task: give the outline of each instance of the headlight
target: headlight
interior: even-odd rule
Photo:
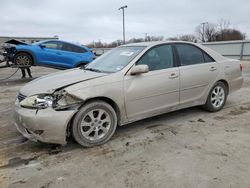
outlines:
[[[82,102],[82,100],[73,96],[63,90],[61,91],[56,92],[52,95],[48,94],[40,94],[31,96],[26,98],[22,101],[20,103],[21,106],[25,108],[44,109],[50,107],[51,107],[57,110],[68,108],[73,106],[77,105]]]
[[[54,99],[52,95],[42,94],[38,95],[34,95],[26,98],[22,101],[21,101],[20,105],[23,107],[29,108],[42,109],[49,107],[53,107],[54,103]]]

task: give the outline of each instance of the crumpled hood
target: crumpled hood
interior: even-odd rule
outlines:
[[[19,40],[14,39],[10,39],[12,40],[9,40],[5,42],[6,44],[19,45],[30,45],[26,43]]]
[[[57,89],[69,86],[70,85],[84,81],[100,77],[107,75],[108,74],[88,71],[82,70],[84,69],[72,69],[55,73],[50,74],[46,76],[41,77],[30,82],[21,88],[20,93],[21,93],[26,96],[30,96],[35,94],[48,93],[52,93]]]

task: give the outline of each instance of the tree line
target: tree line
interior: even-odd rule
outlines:
[[[195,29],[195,33],[191,34],[177,35],[179,36],[166,38],[163,36],[147,36],[146,34],[145,38],[132,38],[126,41],[126,43],[133,43],[149,41],[154,41],[173,40],[180,41],[201,42],[208,42],[219,41],[240,40],[245,40],[246,38],[246,34],[239,30],[233,27],[229,20],[220,19],[217,23],[213,23],[205,22],[198,25]],[[100,40],[97,42],[92,41],[94,42],[87,44],[88,47],[93,48],[113,48],[119,46],[123,44],[122,40],[117,40],[110,43],[104,43]]]

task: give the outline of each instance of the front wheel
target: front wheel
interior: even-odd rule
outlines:
[[[226,102],[228,93],[228,90],[224,83],[220,82],[217,82],[213,87],[210,92],[207,99],[206,104],[204,106],[205,109],[211,112],[215,112],[221,110],[224,106]]]
[[[91,147],[103,144],[105,143],[111,138],[115,131],[117,126],[117,117],[116,113],[112,107],[107,103],[103,101],[94,101],[88,103],[84,105],[76,115],[73,121],[71,132],[73,137],[76,141],[76,142],[85,147]]]
[[[33,63],[31,56],[29,54],[21,52],[21,53],[16,54],[14,58],[14,65],[15,63],[18,67],[22,68],[26,67],[30,67]]]

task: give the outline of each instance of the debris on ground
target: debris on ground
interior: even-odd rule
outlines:
[[[8,162],[8,164],[1,166],[0,165],[0,169],[5,168],[12,167],[16,167],[22,165],[28,165],[30,161],[36,160],[38,157],[39,156],[33,156],[35,157],[31,157],[29,158],[23,159],[19,157],[15,157],[10,159]]]
[[[51,155],[55,155],[63,151],[63,149],[61,145],[55,145],[51,147],[50,147],[48,151],[48,154]]]
[[[204,122],[202,123],[206,122],[206,121],[200,118],[196,121],[200,122]]]

